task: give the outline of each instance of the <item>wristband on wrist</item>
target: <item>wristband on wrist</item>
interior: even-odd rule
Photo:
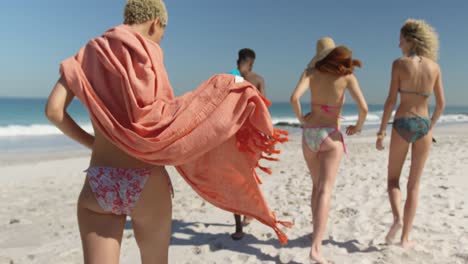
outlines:
[[[384,139],[386,135],[386,132],[383,132],[381,131],[377,133],[377,138],[380,139]]]

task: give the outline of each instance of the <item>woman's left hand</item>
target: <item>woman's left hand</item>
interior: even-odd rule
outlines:
[[[349,136],[354,135],[361,132],[361,129],[354,125],[351,125],[346,128],[346,134]]]
[[[380,151],[384,150],[385,148],[383,142],[383,138],[377,138],[376,143],[376,149]]]
[[[305,124],[307,120],[307,119],[310,115],[310,113],[306,113],[308,114],[303,115],[301,119],[300,120],[301,124]]]

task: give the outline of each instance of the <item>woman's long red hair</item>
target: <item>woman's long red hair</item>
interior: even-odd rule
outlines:
[[[323,59],[319,61],[315,64],[315,68],[320,71],[326,73],[330,73],[336,75],[342,76],[351,74],[354,70],[355,66],[362,67],[361,61],[352,58],[352,51],[344,46],[338,46]]]

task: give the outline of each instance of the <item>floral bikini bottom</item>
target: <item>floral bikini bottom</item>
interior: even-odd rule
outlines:
[[[93,166],[86,170],[90,186],[100,207],[105,211],[118,215],[130,215],[137,202],[150,175],[151,175],[152,168],[141,168],[127,169],[107,167],[101,167]],[[169,183],[171,191],[173,194],[172,186],[169,178]]]

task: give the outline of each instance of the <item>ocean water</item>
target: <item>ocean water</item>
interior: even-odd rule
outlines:
[[[0,152],[13,152],[26,150],[30,151],[61,148],[76,148],[77,144],[62,135],[60,131],[51,124],[49,122],[44,114],[46,99],[0,98]],[[271,116],[274,124],[286,124],[293,125],[298,123],[289,103],[279,102],[274,102],[270,109]],[[468,107],[452,107],[448,106],[440,120],[440,124],[468,123]],[[91,132],[92,128],[87,111],[78,100],[74,100],[69,108],[69,112],[74,119],[86,130]],[[383,111],[383,105],[369,105],[369,113],[366,122],[366,127],[374,127],[379,125]],[[343,109],[343,125],[348,125],[353,124],[357,121],[358,115],[358,110],[356,105],[346,104]],[[310,103],[303,103],[303,113],[310,111]]]
[[[273,103],[270,111],[274,124],[282,123],[286,123],[290,125],[299,124],[299,123],[293,112],[289,103]],[[439,120],[440,123],[450,124],[457,123],[468,123],[468,107],[462,107],[456,106],[454,107],[446,107],[444,114]],[[372,127],[380,125],[383,112],[383,105],[372,105],[372,104],[368,106],[369,110],[366,120],[365,126]],[[351,125],[356,123],[358,119],[358,107],[353,104],[345,104],[342,111],[342,125]],[[310,111],[310,103],[302,103],[302,110],[304,114]],[[433,112],[433,106],[429,111]]]

